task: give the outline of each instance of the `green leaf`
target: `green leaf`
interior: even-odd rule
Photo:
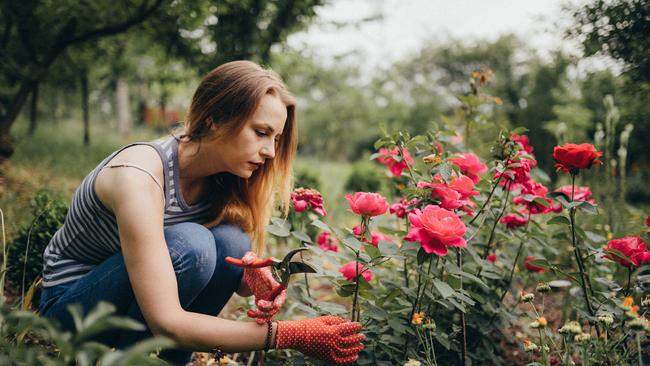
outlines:
[[[381,254],[380,250],[376,247],[370,244],[366,244],[365,243],[364,248],[366,252],[370,257],[371,259],[375,259],[381,256]]]
[[[556,216],[547,221],[548,226],[549,225],[562,224],[566,225],[570,225],[570,221],[567,217],[559,215],[557,216]]]
[[[390,145],[394,145],[395,143],[395,141],[390,137],[386,136],[379,139],[375,142],[373,146],[374,146],[375,150],[377,150],[383,147]]]
[[[290,235],[290,231],[284,227],[278,226],[274,224],[268,224],[266,228],[267,232],[271,233],[273,235],[280,237],[287,237]]]
[[[350,236],[346,237],[344,237],[341,241],[342,243],[350,248],[355,251],[359,251],[362,247],[363,245],[364,244],[354,237]]]
[[[322,221],[318,219],[316,219],[311,222],[311,225],[315,226],[326,232],[330,232],[332,231],[330,227],[325,223]]]
[[[549,208],[550,206],[548,202],[544,198],[540,197],[535,197],[533,200],[533,202],[538,204],[546,208]]]
[[[399,247],[394,243],[387,241],[381,240],[378,245],[378,248],[382,255],[389,257],[395,258],[398,257],[402,257],[399,253]]]
[[[531,260],[526,262],[528,263],[535,266],[543,268],[547,270],[550,269],[551,265],[549,264],[547,260],[543,259],[534,259],[536,260]]]
[[[598,214],[597,206],[594,205],[586,201],[577,201],[581,203],[577,206],[577,208],[590,214]]]
[[[420,248],[417,254],[417,261],[418,265],[422,265],[424,262],[428,260],[431,255],[431,254],[426,253],[425,249],[421,247]]]
[[[447,299],[453,295],[455,291],[446,283],[436,278],[436,279],[433,280],[433,284],[443,298]]]
[[[292,231],[291,234],[292,235],[297,238],[303,242],[312,244],[312,239],[305,233],[301,231],[297,230],[296,231]]]
[[[520,135],[525,133],[529,131],[527,128],[523,127],[517,127],[509,131],[510,135],[517,134],[515,135]]]
[[[617,250],[609,248],[603,250],[603,252],[607,254],[610,258],[607,259],[617,258],[621,260],[626,263],[633,264],[633,263],[629,257],[628,257],[623,253]]]

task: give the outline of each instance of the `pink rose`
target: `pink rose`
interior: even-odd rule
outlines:
[[[463,174],[467,175],[474,183],[478,183],[481,174],[487,171],[487,166],[481,162],[479,158],[475,154],[471,153],[461,153],[458,157],[449,159],[450,162],[458,166]]]
[[[530,180],[524,184],[520,195],[514,198],[513,199],[513,204],[522,205],[531,211],[531,214],[543,214],[551,212],[559,212],[563,208],[558,204],[554,206],[553,201],[545,197],[549,189],[540,183]],[[523,198],[526,195],[530,195],[533,199],[538,198],[544,200],[549,207],[547,207],[537,202],[529,202]]]
[[[504,187],[508,184],[509,191],[513,191],[530,180],[530,170],[537,165],[536,160],[533,160],[524,158],[520,158],[516,161],[510,159],[507,164],[509,166],[503,173],[496,171],[494,178],[497,179],[501,176],[503,176],[500,181],[500,185]]]
[[[394,159],[393,156],[399,156],[399,151],[398,147],[393,148],[395,149],[390,150],[383,148],[379,149],[379,153],[383,155],[377,159],[380,163],[385,165],[390,170],[392,175],[397,176],[401,176],[403,170],[408,168],[408,163],[413,163],[413,159],[408,150],[404,149],[402,150],[403,154],[403,160],[399,161],[399,162]]]
[[[592,196],[592,192],[589,187],[583,186],[575,186],[574,195],[573,200],[580,201],[586,201],[595,204],[595,202],[593,199],[589,200]],[[565,185],[560,187],[554,191],[559,192],[566,194],[571,200],[572,194],[572,185]]]
[[[450,188],[444,183],[437,183],[419,182],[417,184],[417,188],[424,188],[431,189],[431,197],[440,201],[440,206],[448,210],[452,210],[463,206],[469,203],[468,201],[462,199],[461,194],[454,190]]]
[[[323,232],[319,234],[317,238],[317,242],[320,248],[324,251],[331,251],[338,252],[338,240],[334,237],[328,232]]]
[[[452,177],[449,187],[454,190],[460,194],[462,199],[467,199],[472,196],[476,196],[480,193],[474,190],[474,184],[473,180],[468,177],[463,175],[457,177],[456,176]]]
[[[342,266],[339,270],[348,281],[354,282],[359,273],[369,283],[372,279],[372,272],[368,269],[366,269],[364,265],[355,261],[351,261]],[[356,262],[357,266],[354,266]]]
[[[462,247],[466,247],[467,245],[463,237],[466,231],[466,227],[459,217],[452,212],[434,205],[428,205],[422,210],[416,209],[408,215],[411,223],[410,231],[403,239],[414,242],[420,242],[426,253],[434,253],[442,257],[447,254],[447,246]]]
[[[511,137],[513,141],[517,142],[517,143],[522,146],[520,147],[529,154],[533,153],[534,148],[529,144],[529,140],[528,136],[524,135],[520,135],[514,134]]]
[[[650,262],[650,252],[647,251],[646,247],[646,243],[642,241],[641,237],[637,236],[632,237],[626,237],[609,241],[607,245],[607,249],[613,249],[618,251],[625,255],[629,260],[624,259],[612,254],[608,254],[603,257],[614,261],[628,268],[632,264],[639,266],[642,264]]]
[[[303,212],[307,207],[311,207],[312,210],[321,216],[326,216],[327,213],[323,205],[323,198],[319,191],[311,189],[301,187],[296,189],[291,193],[291,197],[293,204],[295,212]]]
[[[540,267],[530,263],[530,261],[538,259],[532,256],[527,256],[525,260],[524,261],[525,266],[529,271],[533,272],[542,273],[545,271],[544,268]]]
[[[497,258],[496,254],[493,253],[491,254],[486,257],[487,261],[492,262],[490,263],[495,263],[497,259]]]
[[[388,208],[388,204],[385,198],[378,193],[362,192],[357,192],[352,195],[347,193],[346,198],[352,211],[356,214],[364,216],[376,216],[384,214]]]
[[[506,215],[499,221],[503,224],[505,224],[507,228],[512,229],[526,225],[527,221],[527,219],[521,216],[514,214],[510,215]]]

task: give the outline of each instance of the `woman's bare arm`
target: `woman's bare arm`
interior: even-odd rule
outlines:
[[[97,183],[98,194],[107,207],[113,211],[117,219],[122,250],[129,278],[139,306],[148,325],[154,334],[161,334],[170,337],[180,345],[195,350],[208,350],[218,346],[225,351],[241,351],[263,349],[266,337],[266,326],[260,326],[253,322],[244,322],[228,320],[212,316],[185,311],[180,305],[175,274],[164,237],[163,221],[164,203],[160,189],[150,176],[136,169],[121,168],[102,171]],[[140,159],[133,161],[149,169],[161,169],[160,159],[155,156],[158,162],[149,158]]]

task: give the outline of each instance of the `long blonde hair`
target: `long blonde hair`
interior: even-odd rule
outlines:
[[[240,132],[257,108],[262,97],[267,94],[278,96],[287,107],[287,119],[276,149],[276,155],[255,171],[250,178],[244,179],[229,173],[220,173],[214,176],[217,192],[214,204],[216,217],[205,226],[212,227],[224,222],[236,224],[251,236],[254,250],[260,254],[264,251],[266,227],[274,210],[278,207],[285,216],[288,211],[291,191],[293,186],[292,167],[297,148],[298,140],[296,102],[279,76],[274,72],[249,61],[234,61],[222,65],[209,72],[202,80],[194,95],[184,124],[185,132],[182,138],[186,141],[200,141],[208,132],[212,123],[217,127],[217,142],[234,137]]]

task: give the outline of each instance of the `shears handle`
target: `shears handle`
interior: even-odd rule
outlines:
[[[228,256],[225,257],[225,261],[230,264],[244,268],[259,268],[271,266],[274,264],[272,258],[262,259],[257,259],[249,264],[245,264],[242,259],[238,259],[233,257]]]

